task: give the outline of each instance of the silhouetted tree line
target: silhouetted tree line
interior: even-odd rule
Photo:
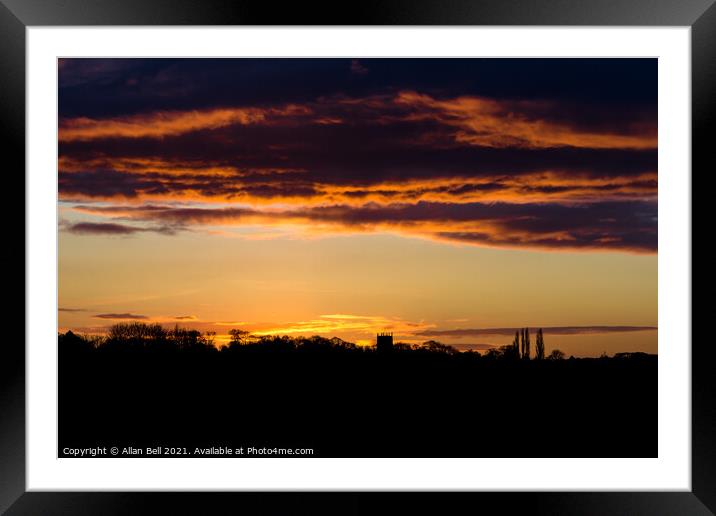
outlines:
[[[233,329],[229,331],[230,341],[225,345],[217,348],[215,332],[201,332],[176,326],[169,330],[158,324],[150,324],[139,322],[113,324],[106,335],[79,335],[70,331],[59,335],[60,349],[70,351],[113,351],[130,352],[134,351],[211,353],[300,351],[311,352],[352,352],[367,353],[375,351],[375,347],[358,346],[354,343],[338,338],[269,335],[256,336],[245,330]],[[530,360],[530,337],[529,328],[524,328],[516,332],[513,342],[509,345],[488,349],[484,354],[471,350],[460,353],[455,347],[432,340],[417,344],[398,342],[393,347],[393,353],[431,353],[451,356],[461,355],[488,360]],[[536,338],[536,360],[562,360],[566,355],[556,348],[546,357],[543,333],[539,328]],[[634,354],[622,353],[620,358],[627,358]]]
[[[208,352],[215,351],[215,332],[202,333],[196,330],[181,328],[177,325],[172,329],[166,329],[158,324],[149,324],[138,322],[120,323],[111,326],[106,336],[81,336],[69,331],[60,338],[67,348],[77,350],[89,350],[98,349],[110,351],[185,351]]]
[[[147,351],[168,352],[185,351],[209,353],[223,353],[259,351],[294,351],[321,352],[325,351],[364,352],[375,351],[374,347],[360,346],[337,337],[327,338],[315,335],[310,337],[301,336],[271,335],[258,336],[242,329],[233,329],[229,331],[230,341],[225,345],[218,348],[215,344],[215,332],[202,333],[196,330],[185,329],[176,326],[172,329],[166,329],[158,324],[149,324],[138,322],[114,324],[105,336],[76,334],[71,331],[59,335],[60,349],[74,351]],[[433,340],[420,344],[397,343],[393,349],[398,352],[427,352],[451,355],[460,353],[453,347]]]

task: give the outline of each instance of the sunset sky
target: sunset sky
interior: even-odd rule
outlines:
[[[223,335],[234,327],[260,334],[336,336],[362,344],[373,343],[376,331],[393,331],[397,341],[417,343],[432,339],[464,348],[482,350],[510,342],[516,327],[544,328],[546,350],[559,348],[569,355],[588,356],[625,351],[657,351],[657,59],[59,59],[59,77],[59,329],[98,334],[116,322],[135,320],[190,327]]]

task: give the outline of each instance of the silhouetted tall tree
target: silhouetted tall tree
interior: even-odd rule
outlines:
[[[540,328],[538,331],[536,338],[536,354],[535,358],[538,360],[541,360],[545,358],[544,342],[542,329]]]
[[[522,358],[526,360],[530,360],[530,349],[531,345],[530,343],[529,328],[522,328]]]

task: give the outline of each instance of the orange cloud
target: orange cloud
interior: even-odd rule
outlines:
[[[552,102],[499,100],[472,96],[461,96],[448,99],[439,99],[413,91],[402,91],[394,96],[379,95],[363,98],[329,97],[312,102],[262,108],[248,107],[182,111],[159,111],[150,113],[103,119],[80,117],[61,120],[59,131],[60,142],[82,141],[106,138],[159,138],[237,125],[276,124],[282,122],[297,126],[301,124],[334,125],[357,121],[382,125],[398,122],[432,121],[453,129],[452,136],[455,143],[498,148],[518,147],[531,148],[570,147],[600,149],[653,149],[657,147],[656,122],[634,121],[616,131],[599,131],[583,129],[571,121],[555,119],[554,114],[559,112],[560,107]],[[414,140],[415,145],[429,143],[433,135],[426,133]]]
[[[297,237],[309,237],[367,232],[387,232],[448,242],[493,247],[622,251],[652,253],[656,251],[656,204],[649,202],[628,201],[568,205],[537,203],[529,204],[506,203],[492,204],[479,203],[465,204],[420,202],[414,204],[364,205],[360,206],[340,205],[294,208],[275,208],[259,209],[248,207],[203,208],[149,205],[132,207],[122,206],[77,206],[76,211],[101,217],[161,224],[165,233],[187,226],[264,226],[270,228],[280,227],[284,231],[290,230]]]
[[[539,113],[546,111],[547,103],[531,101],[504,101],[468,96],[464,96],[446,100],[439,100],[424,94],[406,91],[399,94],[395,99],[396,104],[411,107],[411,113],[405,117],[409,120],[433,120],[457,128],[454,137],[457,142],[488,147],[515,147],[544,148],[566,146],[599,149],[652,149],[657,147],[656,126],[641,126],[639,134],[601,133],[582,130],[566,123],[560,123],[539,117]],[[552,109],[557,107],[550,105]]]
[[[189,202],[216,203],[228,202],[259,206],[279,203],[300,206],[335,204],[361,205],[370,202],[382,204],[423,201],[460,203],[481,202],[576,202],[657,198],[657,173],[653,172],[625,176],[603,177],[547,171],[517,175],[498,174],[473,177],[444,177],[407,179],[402,181],[382,180],[362,184],[356,183],[338,184],[311,178],[301,170],[284,168],[241,170],[232,167],[196,164],[189,167],[185,164],[155,159],[109,160],[105,158],[92,159],[84,162],[62,157],[61,198],[79,200],[127,198],[130,203],[171,200]],[[86,174],[82,173],[83,167],[102,170],[113,169],[111,181],[120,187],[108,185],[105,193],[95,189],[90,194],[71,187],[76,182],[87,184]]]
[[[236,124],[245,125],[263,123],[273,118],[305,115],[309,113],[307,107],[292,105],[265,109],[259,108],[234,108],[203,110],[157,112],[145,114],[103,119],[97,119],[82,117],[63,120],[59,128],[59,140],[63,142],[109,138],[158,138],[202,130],[209,130]]]

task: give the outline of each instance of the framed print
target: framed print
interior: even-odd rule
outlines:
[[[715,7],[709,2],[551,4],[395,2],[357,8],[350,16],[312,6],[273,11],[248,3],[139,3],[3,2],[3,114],[10,170],[23,169],[25,194],[26,340],[9,339],[3,364],[2,503],[9,514],[176,512],[207,512],[213,501],[273,513],[286,503],[293,512],[372,512],[387,503],[444,511],[455,498],[417,493],[410,498],[375,491],[470,492],[467,503],[513,512],[708,514],[716,509],[713,391],[707,370],[714,354],[703,339],[692,339],[692,171],[713,163],[707,134],[713,122]]]

